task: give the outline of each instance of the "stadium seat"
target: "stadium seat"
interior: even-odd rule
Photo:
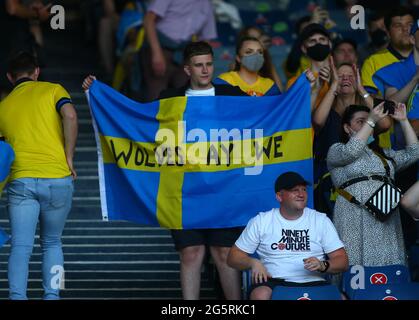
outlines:
[[[401,284],[409,283],[411,280],[409,270],[405,265],[391,265],[389,266],[377,266],[371,267],[355,266],[351,266],[349,270],[343,274],[343,291],[345,292],[349,299],[352,299],[357,291],[366,291],[366,289],[380,285]],[[353,288],[355,284],[356,288]]]
[[[336,286],[332,285],[325,285],[327,286],[307,287],[279,287],[274,288],[272,295],[272,300],[342,300],[341,294]],[[250,298],[250,288],[252,284],[251,273],[250,269],[242,272],[243,299],[246,300]],[[259,258],[256,252],[250,256],[254,258]]]
[[[367,287],[363,290],[356,290],[354,293],[353,300],[419,300],[419,283],[399,283],[397,284],[391,284],[375,286],[371,286]]]
[[[325,286],[299,287],[290,287],[278,286],[274,288],[272,295],[272,300],[342,300],[341,294],[338,289],[335,285],[327,285]]]

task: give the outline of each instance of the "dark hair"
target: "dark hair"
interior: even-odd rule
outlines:
[[[368,21],[368,25],[370,29],[372,23],[379,20],[383,18],[385,18],[386,14],[383,12],[373,12],[369,17]]]
[[[346,143],[350,140],[349,139],[348,135],[345,131],[344,128],[344,124],[350,125],[351,120],[352,120],[355,113],[360,112],[365,112],[369,113],[370,109],[366,106],[360,105],[349,105],[345,110],[342,116],[341,127],[341,131],[340,138],[341,142]]]
[[[304,16],[298,19],[295,24],[295,32],[298,36],[300,34],[302,30],[301,31],[301,26],[305,23],[307,23],[311,21],[311,16],[309,15],[305,16]]]
[[[408,7],[402,6],[400,6],[391,11],[385,16],[384,21],[386,29],[389,31],[392,23],[392,18],[400,16],[400,17],[408,15],[412,16],[412,18],[415,18],[415,16],[413,12]]]
[[[352,39],[348,38],[343,38],[345,39],[341,39],[334,43],[333,50],[332,48],[332,53],[336,53],[335,52],[338,48],[340,46],[343,44],[350,44],[357,53],[357,46],[356,42]]]
[[[241,29],[238,34],[238,39],[240,39],[246,37],[250,37],[249,35],[249,31],[251,30],[254,30],[258,31],[262,36],[264,33],[261,29],[255,26],[248,26]]]
[[[343,66],[347,66],[351,68],[353,68],[353,65],[351,63],[347,62],[343,62],[341,63],[336,66],[336,70]]]
[[[349,125],[355,113],[360,112],[365,112],[369,113],[370,109],[366,106],[360,105],[349,105],[345,110],[342,117],[341,128],[340,139],[342,143],[347,143],[349,140],[348,134],[344,131],[344,124],[348,124]],[[368,146],[371,150],[379,154],[386,159],[392,161],[394,164],[394,159],[391,158],[386,155],[383,150],[379,145],[379,140],[378,135],[374,134],[374,138],[375,138],[374,142],[370,143]]]
[[[199,55],[205,55],[210,54],[211,56],[215,56],[214,55],[211,45],[204,41],[199,41],[195,42],[191,42],[187,44],[185,48],[183,53],[184,63],[188,63],[192,57]]]
[[[262,47],[263,49],[263,46],[259,39],[258,39],[254,37],[248,36],[244,36],[240,38],[239,39],[236,45],[236,54],[239,55],[239,52],[242,47],[244,42],[249,41],[254,41],[259,43]]]
[[[12,77],[14,79],[18,78],[21,74],[32,74],[39,65],[37,60],[32,54],[22,51],[11,57],[8,63],[8,67],[7,71]]]

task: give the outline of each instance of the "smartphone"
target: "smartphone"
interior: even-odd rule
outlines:
[[[387,111],[389,115],[394,115],[396,105],[395,102],[391,101],[392,100],[387,100],[376,98],[374,98],[374,108],[376,107],[383,102],[384,102],[384,107],[383,111],[386,113]]]

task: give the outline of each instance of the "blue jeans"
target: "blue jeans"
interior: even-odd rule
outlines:
[[[62,249],[61,238],[66,220],[71,207],[73,188],[72,176],[64,178],[56,179],[24,178],[13,180],[9,185],[7,190],[8,200],[8,209],[11,231],[11,251],[8,264],[9,298],[13,300],[26,300],[27,283],[28,279],[30,257],[32,253],[37,223],[40,221],[40,240],[42,252],[42,266],[44,299],[49,300],[59,299],[60,280],[63,275],[63,267],[64,261]]]

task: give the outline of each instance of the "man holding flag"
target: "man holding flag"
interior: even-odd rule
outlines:
[[[226,262],[230,247],[231,247],[240,235],[242,228],[233,228],[209,229],[177,230],[171,230],[172,235],[176,248],[179,252],[180,258],[180,274],[183,297],[186,300],[199,300],[201,273],[201,269],[205,255],[205,246],[209,246],[210,251],[213,258],[219,274],[225,297],[231,300],[238,300],[241,296],[240,276],[239,272],[228,266]],[[214,68],[213,61],[214,57],[212,49],[208,43],[201,41],[199,42],[192,42],[187,45],[184,50],[184,70],[186,74],[190,79],[187,85],[181,88],[168,89],[160,93],[160,99],[170,98],[180,96],[213,96],[217,95],[240,96],[247,96],[238,87],[227,85],[216,85],[212,84]],[[83,89],[88,90],[95,77],[87,77],[83,84]]]
[[[230,97],[243,94],[234,87],[212,85],[213,65],[212,47],[202,42],[195,42],[188,45],[184,52],[184,71],[191,77],[188,87],[162,92],[160,100],[145,104],[138,103],[127,98],[90,76],[85,79],[82,87],[89,90],[89,100],[98,148],[102,214],[105,220],[126,220],[148,225],[164,227],[173,230],[175,245],[180,250],[183,297],[187,299],[199,299],[200,272],[205,252],[205,245],[209,246],[219,272],[226,299],[240,299],[240,273],[227,266],[226,259],[230,248],[256,210],[271,205],[273,201],[266,187],[276,175],[290,168],[303,174],[308,181],[312,181],[312,133],[310,117],[310,85],[304,74],[284,95],[267,97]]]

